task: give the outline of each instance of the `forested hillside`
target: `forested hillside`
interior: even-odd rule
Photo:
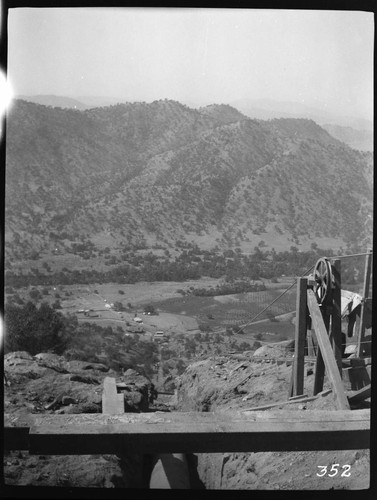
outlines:
[[[82,244],[97,256],[102,251],[116,254],[125,249],[156,248],[169,251],[175,248],[178,241],[194,242],[203,248],[253,248],[261,242],[269,248],[289,249],[292,244],[307,250],[314,241],[324,247],[371,244],[372,186],[372,154],[353,150],[333,137],[311,120],[299,119],[251,120],[227,105],[214,105],[196,110],[174,101],[156,101],[152,103],[130,103],[86,110],[62,109],[17,100],[11,109],[7,121],[6,192],[6,248],[8,265],[42,252],[46,255],[63,254]]]

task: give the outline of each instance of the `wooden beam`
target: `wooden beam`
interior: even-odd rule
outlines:
[[[315,396],[308,397],[307,395],[303,396],[295,396],[286,401],[282,401],[277,403],[273,403],[256,407],[249,408],[241,411],[243,412],[267,410],[273,408],[287,405],[291,404],[295,404],[307,402],[315,400],[328,394],[332,392],[331,388],[330,390],[323,391]]]
[[[106,414],[119,414],[124,413],[124,394],[117,394],[117,389],[116,382],[115,378],[109,377],[105,377],[103,384],[102,403],[102,412]]]
[[[325,366],[322,354],[320,349],[318,345],[318,342],[312,321],[312,334],[316,340],[317,346],[317,353],[315,369],[314,384],[313,394],[315,395],[319,393],[323,390],[325,370]],[[329,329],[330,317],[327,311],[321,311],[322,316],[327,333]]]
[[[305,345],[307,326],[307,278],[298,278],[297,283],[296,310],[295,337],[295,356],[293,366],[293,392],[292,396],[302,395],[304,391],[304,367]]]
[[[339,409],[351,409],[346,396],[343,385],[338,368],[330,342],[325,324],[315,295],[313,291],[309,289],[307,292],[308,305],[319,348],[321,352],[329,380],[336,398],[336,402]]]
[[[332,262],[332,271],[334,279],[334,287],[332,291],[333,304],[331,316],[331,326],[330,337],[334,353],[340,376],[342,376],[342,351],[341,312],[341,261],[335,258]]]
[[[148,413],[115,415],[93,414],[65,415],[30,415],[30,427],[28,448],[24,445],[33,454],[48,454],[57,455],[147,453],[206,453],[229,452],[295,451],[357,449],[370,448],[370,409],[350,411],[320,411],[232,412]],[[6,449],[19,449],[20,441],[12,441],[8,426],[4,431]]]
[[[371,384],[370,384],[357,391],[350,392],[347,394],[348,398],[350,404],[356,404],[370,397],[371,397]]]
[[[358,338],[357,356],[360,357],[362,354],[362,343],[364,339],[365,331],[365,321],[366,305],[367,307],[366,300],[369,295],[369,290],[371,273],[372,257],[372,250],[368,250],[366,257],[364,278],[363,297],[363,301],[361,306],[360,321],[360,326]]]

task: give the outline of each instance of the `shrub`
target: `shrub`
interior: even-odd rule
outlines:
[[[152,315],[156,315],[157,313],[156,309],[155,308],[152,304],[148,304],[144,306],[144,312],[148,314],[148,313]]]
[[[5,320],[5,350],[8,352],[19,350],[25,350],[33,355],[51,350],[59,354],[63,352],[68,342],[68,333],[70,329],[70,323],[71,319],[66,318],[60,313],[56,311],[47,304],[43,302],[38,309],[32,302],[28,302],[25,306],[21,307],[13,304],[6,305],[4,318]]]
[[[244,342],[243,342],[238,346],[239,348],[239,350],[243,351],[248,350],[250,349],[250,345],[248,343]]]
[[[200,324],[199,326],[199,330],[202,332],[208,332],[212,330],[210,326],[211,325],[205,324]]]
[[[41,295],[38,289],[32,288],[34,289],[30,290],[29,295],[31,299],[36,301],[41,298]]]

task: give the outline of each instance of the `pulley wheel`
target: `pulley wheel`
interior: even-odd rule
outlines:
[[[331,300],[333,283],[333,277],[331,269],[331,265],[329,261],[325,258],[320,258],[315,265],[313,274],[315,282],[313,289],[316,295],[317,299],[320,304],[324,304],[329,302]]]

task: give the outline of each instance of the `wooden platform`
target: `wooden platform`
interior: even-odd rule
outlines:
[[[370,409],[352,411],[348,410],[328,411],[223,412],[209,413],[189,412],[122,414],[116,415],[94,414],[66,415],[31,415],[23,420],[11,415],[5,415],[5,429],[4,436],[6,449],[27,449],[33,454],[51,454],[56,455],[142,453],[202,453],[227,452],[295,451],[359,449],[370,448]]]

